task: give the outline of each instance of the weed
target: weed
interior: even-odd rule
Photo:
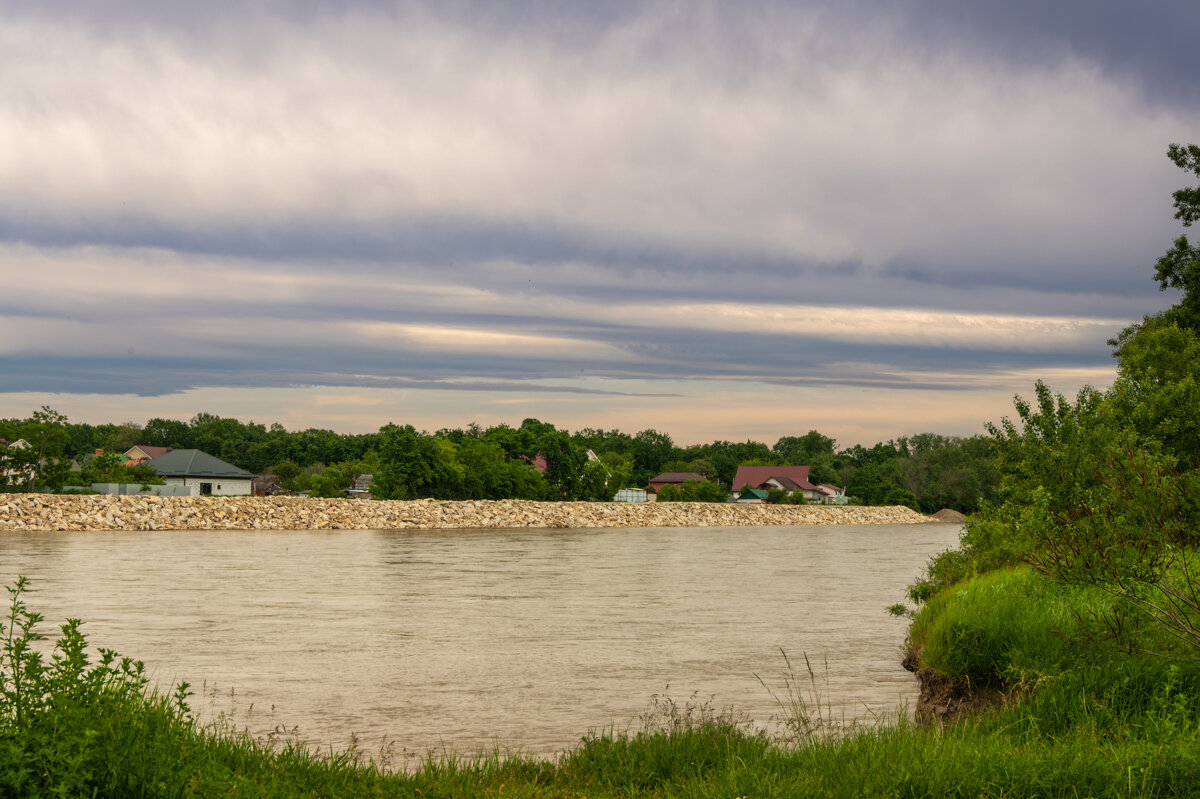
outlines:
[[[759,674],[754,675],[770,695],[780,711],[778,718],[785,730],[782,740],[783,744],[804,746],[837,739],[860,726],[856,719],[847,720],[843,714],[836,718],[831,702],[827,698],[823,700],[816,676],[807,654],[803,654],[806,676],[798,675],[786,651],[780,648],[785,665],[783,691],[775,691]],[[828,682],[828,659],[824,660],[825,681]]]

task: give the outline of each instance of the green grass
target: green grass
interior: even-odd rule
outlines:
[[[946,727],[919,728],[904,718],[888,726],[840,726],[823,717],[811,669],[786,672],[779,705],[795,716],[786,737],[774,739],[734,713],[691,701],[656,700],[638,730],[590,732],[569,752],[549,760],[495,753],[477,757],[430,755],[408,773],[396,774],[358,751],[315,753],[295,743],[256,739],[225,726],[199,724],[187,707],[187,688],[165,697],[149,691],[139,664],[105,653],[91,662],[77,621],[65,624],[53,657],[43,659],[36,651],[38,616],[24,608],[19,581],[4,628],[0,670],[0,796],[201,797],[710,797],[1175,796],[1200,795],[1200,665],[1079,645],[1071,625],[1077,612],[1098,606],[1096,597],[1050,586],[1026,570],[1013,570],[961,583],[952,594],[932,599],[914,622],[913,633],[940,668],[1005,676],[1037,675],[1036,686],[1022,703]]]
[[[909,632],[912,646],[921,653],[921,663],[947,674],[962,675],[975,679],[999,679],[1010,683],[1025,682],[1061,672],[1065,664],[1078,659],[1081,632],[1076,618],[1108,610],[1112,601],[1099,590],[1082,591],[1052,583],[1024,566],[996,571],[958,583],[930,598],[915,616]]]

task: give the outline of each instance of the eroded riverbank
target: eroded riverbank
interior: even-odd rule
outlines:
[[[905,507],[803,506],[749,505],[702,503],[627,503],[500,501],[443,501],[439,500],[389,501],[287,497],[147,497],[94,495],[70,496],[16,494],[0,497],[0,530],[23,531],[186,530],[404,529],[681,527],[894,524],[930,522],[930,518]]]

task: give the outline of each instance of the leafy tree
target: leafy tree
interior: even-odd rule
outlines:
[[[1183,296],[1178,304],[1153,317],[1147,317],[1142,323],[1130,326],[1109,343],[1116,348],[1116,355],[1120,357],[1124,345],[1136,336],[1143,327],[1154,319],[1176,324],[1185,330],[1200,331],[1200,247],[1191,244],[1187,236],[1183,235],[1174,240],[1172,247],[1155,264],[1155,278],[1161,290],[1176,289],[1183,291]],[[1183,188],[1174,192],[1175,219],[1180,220],[1184,227],[1189,227],[1200,218],[1200,186]],[[1194,144],[1182,145],[1172,143],[1168,148],[1167,155],[1178,167],[1200,178],[1200,147]]]
[[[545,479],[555,493],[555,499],[572,500],[583,498],[582,482],[588,461],[586,451],[573,442],[566,432],[557,430],[553,425],[533,419],[525,419],[520,430],[530,436],[534,455],[540,455],[546,462]]]
[[[824,454],[832,455],[835,450],[836,443],[835,439],[824,435],[815,430],[810,430],[806,435],[798,437],[794,436],[785,436],[780,438],[772,448],[775,453],[790,463],[802,463],[807,459]]]
[[[274,465],[267,471],[279,479],[280,486],[289,490],[299,490],[296,481],[303,472],[303,468],[295,462],[289,460]]]
[[[1200,275],[1195,250],[1183,237],[1156,266],[1160,288],[1181,288],[1186,294],[1179,304],[1125,330],[1115,342],[1119,377],[1107,393],[1084,388],[1073,404],[1037,382],[1034,403],[1016,398],[1018,422],[1005,418],[1000,425],[989,425],[1001,478],[997,500],[969,519],[961,551],[937,558],[929,571],[936,584],[945,585],[967,573],[1023,559],[1042,572],[1064,582],[1098,587],[1119,600],[1103,625],[1125,646],[1136,646],[1128,632],[1144,620],[1179,645],[1190,659],[1200,648],[1200,576],[1194,571],[1200,543],[1200,423],[1195,418],[1200,396],[1200,315]],[[1200,217],[1200,189],[1185,189],[1175,193],[1177,216],[1187,226]],[[1168,153],[1177,164],[1200,177],[1200,147],[1172,145]],[[1172,654],[1172,645],[1153,644],[1163,654]]]
[[[1098,465],[1097,490],[1088,494],[1085,501],[1062,516],[1034,527],[1037,545],[1025,557],[1035,569],[1066,583],[1099,587],[1120,601],[1104,618],[1104,627],[1122,641],[1128,625],[1123,615],[1130,609],[1169,635],[1171,640],[1154,648],[1160,654],[1172,654],[1171,642],[1181,643],[1188,658],[1200,649],[1200,577],[1194,573],[1196,547],[1200,540],[1200,474],[1195,470],[1176,472],[1172,458],[1163,455],[1154,445],[1128,446],[1115,438]]]
[[[127,422],[114,428],[106,438],[102,448],[108,451],[123,453],[142,442],[143,432],[142,427],[133,422]]]
[[[0,451],[0,472],[8,489],[31,491],[41,488],[57,490],[62,488],[70,472],[70,458],[64,454],[69,438],[66,428],[67,417],[47,406],[43,406],[18,428],[19,438],[28,443],[27,447],[10,446]]]
[[[445,498],[458,490],[459,473],[447,456],[448,452],[432,437],[420,434],[411,425],[399,426],[390,423],[381,429],[380,465],[374,477],[374,494],[381,499]]]
[[[612,501],[617,492],[629,485],[633,470],[633,459],[614,452],[608,452],[598,456],[599,461],[589,461],[585,468],[582,483],[581,499],[592,501]]]
[[[519,456],[510,459],[498,444],[484,437],[465,436],[457,446],[457,456],[463,467],[460,494],[460,499],[500,499],[507,498],[537,500],[545,499],[551,490],[545,479],[530,462]]]
[[[714,479],[727,485],[731,484],[735,476],[738,466],[752,464],[777,464],[781,461],[764,443],[748,440],[744,442],[718,441],[708,444],[690,447],[681,453],[682,457],[689,461],[702,460],[712,464],[716,471],[716,475]]]
[[[786,489],[778,488],[767,489],[767,501],[772,504],[788,504],[789,497],[789,493]]]
[[[632,441],[631,454],[633,458],[634,467],[631,479],[634,485],[646,485],[650,478],[662,473],[662,466],[672,458],[675,448],[670,436],[652,429],[637,432]]]
[[[1105,401],[1107,423],[1111,425],[1129,425],[1141,435],[1159,442],[1167,454],[1174,455],[1176,468],[1195,468],[1200,454],[1200,365],[1200,340],[1195,331],[1182,328],[1175,322],[1164,319],[1151,319],[1144,325],[1136,336],[1129,339],[1121,349],[1117,378]]]
[[[656,497],[656,502],[679,502],[683,501],[680,487],[675,485],[668,484],[660,487],[657,492]]]
[[[89,485],[93,483],[105,483],[159,485],[166,483],[154,468],[146,464],[127,466],[124,452],[101,452],[84,457],[79,472],[71,477],[72,484]]]
[[[698,480],[689,480],[679,486],[665,485],[660,488],[657,495],[657,501],[692,502],[725,502],[729,496],[728,490],[720,483]]]
[[[192,448],[191,430],[187,424],[178,420],[159,418],[153,418],[148,421],[141,432],[143,440],[136,443],[159,447],[184,448]]]

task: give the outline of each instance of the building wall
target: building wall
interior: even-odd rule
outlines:
[[[229,478],[189,477],[185,478],[175,477],[165,477],[164,479],[167,485],[180,485],[190,487],[190,496],[201,496],[207,494],[214,496],[239,496],[252,494],[251,478]],[[204,492],[201,484],[210,484],[210,492]]]
[[[166,485],[149,485],[143,492],[141,484],[92,483],[90,488],[103,494],[116,495],[157,496],[193,496],[189,488],[180,484],[173,485],[168,482]]]

